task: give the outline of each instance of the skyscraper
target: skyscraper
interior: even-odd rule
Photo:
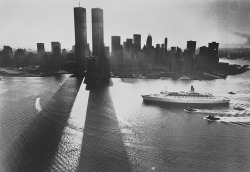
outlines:
[[[46,53],[45,52],[45,50],[44,43],[37,43],[37,51],[39,55]]]
[[[167,52],[168,39],[169,38],[165,38],[164,45],[165,45],[164,50],[165,48],[165,52]]]
[[[111,38],[111,42],[112,54],[113,54],[119,51],[120,45],[121,47],[120,43],[121,41],[121,37],[119,36],[112,36]]]
[[[104,56],[107,58],[111,57],[110,56],[110,51],[108,46],[104,46]]]
[[[75,7],[74,10],[74,18],[75,36],[75,52],[78,69],[80,73],[85,70],[83,69],[86,67],[85,62],[87,58],[88,53],[87,44],[87,35],[86,16],[86,9],[81,7]]]
[[[99,8],[93,8],[92,11],[92,53],[93,57],[96,59],[96,65],[98,68],[103,67],[104,63],[104,37],[103,20],[103,10]]]
[[[126,39],[126,50],[127,52],[131,52],[133,48],[133,40],[131,39]]]
[[[146,41],[146,47],[148,48],[152,48],[152,36],[149,34]]]
[[[195,54],[196,48],[196,41],[187,41],[187,50],[189,50],[194,54]]]
[[[54,54],[59,55],[61,52],[61,43],[59,42],[51,42],[51,43],[52,54],[56,55]]]
[[[192,70],[193,66],[193,54],[192,50],[188,49],[186,50],[184,50],[183,56],[182,67],[182,71],[186,72],[190,72]]]
[[[141,50],[141,35],[139,34],[134,34],[133,37],[133,41],[134,45],[133,43],[133,49],[135,53]]]
[[[122,66],[123,62],[123,48],[121,44],[120,45],[121,39],[121,37],[119,36],[112,36],[111,39],[112,43],[111,41],[112,51],[111,55],[112,59],[111,57],[112,63],[113,65],[112,66],[116,68],[120,68]]]
[[[210,62],[211,60],[211,65],[214,66],[218,64],[219,60],[218,53],[219,43],[213,42],[211,43],[209,43],[208,48],[210,58],[209,56],[210,60],[211,58]]]

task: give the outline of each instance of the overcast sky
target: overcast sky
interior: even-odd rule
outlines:
[[[111,42],[111,35],[120,35],[123,42],[127,38],[132,38],[133,34],[142,34],[142,46],[145,42],[148,34],[152,34],[153,44],[159,43],[163,43],[165,36],[169,41],[169,46],[178,46],[182,48],[186,48],[186,41],[191,40],[197,41],[197,46],[203,46],[213,41],[219,42],[221,47],[233,47],[237,46],[250,47],[250,0],[153,0],[81,0],[81,6],[87,9],[88,42],[92,48],[91,23],[91,8],[102,8],[104,11],[104,32],[105,44],[110,46]],[[41,42],[45,43],[45,51],[51,51],[51,41],[57,41],[61,42],[63,48],[70,49],[74,43],[74,23],[73,8],[80,5],[78,0],[0,0],[0,46],[8,45],[14,48],[31,48],[36,50],[36,43]]]

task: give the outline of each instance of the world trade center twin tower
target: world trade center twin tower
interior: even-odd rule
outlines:
[[[89,49],[87,41],[87,35],[86,14],[86,9],[81,7],[75,7],[74,9],[74,13],[75,35],[75,52],[77,64],[79,69],[83,70],[86,69],[86,61],[89,53]],[[99,8],[94,8],[90,11],[92,11],[92,55],[95,59],[96,67],[100,69],[102,66],[104,62],[104,41],[103,20],[103,10]]]

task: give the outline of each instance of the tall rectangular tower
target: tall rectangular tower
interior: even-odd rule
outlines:
[[[135,34],[133,35],[134,47],[134,52],[137,52],[141,50],[141,35],[139,34]]]
[[[165,47],[164,45],[165,52],[167,52],[168,38],[165,38],[164,43]]]
[[[120,36],[112,36],[111,39],[111,44],[112,54],[117,53],[119,50],[119,48],[121,45],[120,46],[121,38]]]
[[[92,54],[93,56],[96,60],[96,66],[99,68],[103,67],[104,63],[104,37],[103,20],[103,10],[99,8],[93,8],[92,11]]]
[[[196,48],[196,41],[187,41],[187,50],[189,50],[194,54],[195,54]]]
[[[55,55],[60,55],[61,51],[61,43],[59,42],[51,42],[51,46],[52,54]]]
[[[87,35],[86,16],[86,9],[81,7],[75,7],[74,10],[74,17],[75,35],[75,52],[78,69],[82,71],[86,68],[85,62],[87,58],[88,54],[87,43]]]
[[[45,52],[45,50],[44,43],[37,43],[37,51],[39,55],[42,54],[46,53]]]

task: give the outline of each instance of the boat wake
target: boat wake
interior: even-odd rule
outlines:
[[[39,114],[40,111],[41,113],[42,107],[40,103],[40,97],[36,99],[35,106],[36,110]]]
[[[198,110],[193,113],[200,113],[210,115],[215,115],[213,116],[218,117],[221,119],[217,121],[230,124],[235,124],[250,127],[250,111],[246,109],[247,110],[242,111],[234,110],[216,110],[200,109],[196,109]]]

